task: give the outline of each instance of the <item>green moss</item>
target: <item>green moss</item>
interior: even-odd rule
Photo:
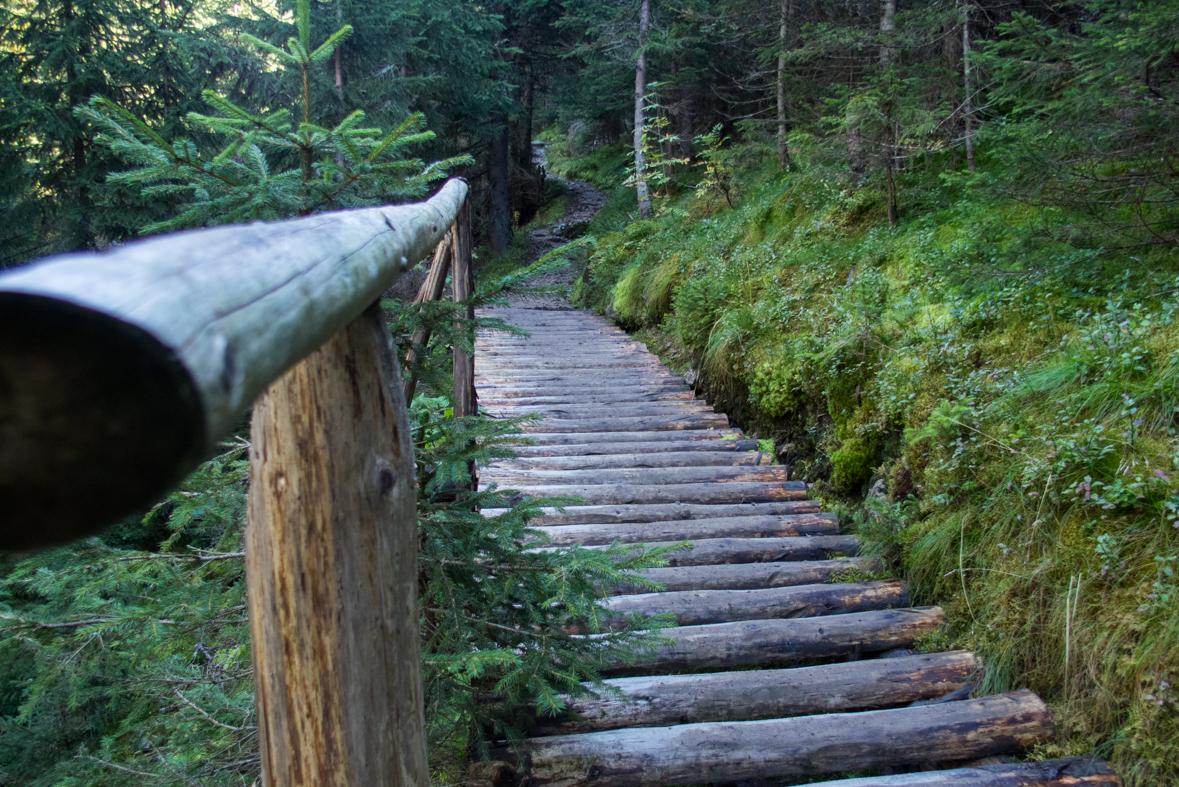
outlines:
[[[840,448],[831,455],[832,469],[831,482],[836,491],[846,495],[857,494],[872,476],[880,462],[879,443],[871,438],[853,437],[844,441]]]

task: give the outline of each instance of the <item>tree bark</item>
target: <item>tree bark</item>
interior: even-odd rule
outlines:
[[[640,0],[639,41],[635,82],[634,127],[634,136],[633,140],[635,161],[635,177],[640,217],[645,219],[651,217],[653,213],[646,176],[647,167],[645,153],[643,147],[645,124],[644,112],[647,92],[647,59],[646,46],[650,24],[650,0]]]
[[[474,291],[473,269],[471,256],[473,243],[471,233],[469,203],[465,203],[459,212],[452,237],[453,276],[452,281],[452,296],[456,303],[466,300],[472,296]],[[453,379],[456,416],[471,416],[477,414],[477,397],[474,382],[474,357],[457,345],[453,350]],[[473,306],[467,306],[465,317],[471,321],[475,316]]]
[[[621,698],[604,694],[599,698],[586,697],[570,700],[569,709],[583,717],[577,721],[569,715],[537,719],[530,736],[576,734],[624,728],[665,726],[737,719],[748,720],[824,714],[903,705],[914,701],[938,698],[965,686],[978,665],[973,653],[951,652],[882,660],[868,660],[800,668],[614,679],[606,682],[623,693]]]
[[[491,140],[489,155],[490,179],[490,202],[489,231],[491,251],[492,256],[500,256],[507,252],[510,245],[512,233],[512,220],[509,189],[509,162],[510,126],[505,117],[497,114],[493,122],[500,127]]]
[[[519,167],[527,171],[531,171],[533,167],[533,155],[532,146],[533,126],[534,76],[531,66],[527,66],[524,70],[524,83],[522,87],[522,112],[520,118],[520,137],[517,154]]]
[[[714,466],[769,465],[773,463],[770,452],[757,451],[756,441],[745,441],[754,443],[754,448],[741,451],[667,451],[665,444],[658,444],[653,451],[645,453],[624,452],[616,455],[581,455],[550,457],[524,457],[497,463],[497,467],[549,470],[581,470],[597,468]]]
[[[580,545],[607,545],[614,542],[641,543],[723,538],[757,538],[799,536],[833,535],[838,533],[838,522],[825,514],[794,514],[790,515],[763,517],[725,517],[713,519],[673,520],[648,523],[633,523],[544,526],[544,532],[555,546]],[[500,486],[511,486],[507,482]]]
[[[862,573],[882,571],[884,565],[878,557],[854,557],[828,560],[669,567],[649,569],[636,572],[645,579],[660,583],[667,592],[690,590],[742,590],[826,583],[842,572],[854,571]],[[636,585],[616,586],[615,595],[623,595],[651,592]]]
[[[919,762],[962,760],[1016,752],[1053,739],[1053,723],[1047,707],[1028,690],[983,698],[914,708],[742,722],[720,722],[622,730],[532,739],[529,754],[529,784],[559,787],[667,787],[674,785],[764,779],[849,771]],[[492,755],[505,760],[507,752],[499,748]]]
[[[603,603],[614,615],[606,619],[607,627],[622,628],[627,624],[623,615],[638,613],[649,616],[671,613],[677,626],[696,626],[737,621],[772,619],[799,619],[905,607],[910,603],[908,588],[902,579],[862,583],[817,584],[768,588],[675,591],[615,596]]]
[[[414,301],[414,306],[427,302],[440,300],[442,295],[453,255],[453,234],[448,234],[436,248],[430,271],[422,285]],[[416,392],[417,378],[413,368],[419,352],[426,352],[431,333],[429,327],[421,327],[411,337],[410,345],[406,352],[405,364],[409,375],[404,384],[404,394],[407,405],[412,402]]]
[[[658,416],[610,417],[575,419],[547,419],[521,424],[521,431],[526,432],[555,433],[575,433],[583,431],[603,433],[614,431],[681,431],[718,429],[728,427],[728,417],[721,413],[702,413],[671,416]]]
[[[971,35],[970,16],[971,6],[967,3],[963,3],[962,39],[963,51],[962,55],[964,82],[964,96],[963,107],[964,129],[967,164],[970,172],[976,172],[974,141],[973,94],[974,88],[971,61]]]
[[[546,509],[541,517],[531,524],[537,526],[584,524],[611,524],[657,522],[671,520],[691,520],[759,516],[776,516],[819,512],[820,506],[817,501],[805,500],[721,505],[699,505],[682,503],[586,506],[570,506],[561,511]],[[486,514],[493,515],[497,509],[485,509]],[[739,441],[717,441],[728,445]],[[649,450],[659,450],[653,446]]]
[[[943,771],[903,774],[881,777],[860,778],[826,782],[823,787],[1124,787],[1121,779],[1112,769],[1092,756],[1026,763],[999,764],[959,768]]]
[[[882,15],[880,23],[881,41],[879,52],[879,58],[882,65],[889,65],[894,61],[896,0],[882,0]]]
[[[251,471],[246,550],[263,787],[311,787],[365,785],[428,787],[417,607],[416,518],[412,445],[395,355],[381,311],[375,304],[322,347],[283,375],[257,401],[252,422]]]
[[[789,163],[789,156],[787,140],[786,87],[786,56],[785,52],[788,30],[789,0],[780,0],[780,26],[778,42],[779,48],[779,54],[777,64],[777,130],[778,164],[780,170],[785,170]]]

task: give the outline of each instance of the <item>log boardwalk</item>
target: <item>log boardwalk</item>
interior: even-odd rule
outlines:
[[[671,643],[638,667],[619,668],[613,681],[628,700],[606,697],[576,701],[577,715],[540,720],[523,766],[505,749],[493,750],[493,762],[473,765],[474,779],[500,787],[521,784],[567,787],[650,787],[799,777],[869,770],[894,774],[826,783],[848,787],[924,785],[985,787],[1122,784],[1102,762],[1083,759],[1017,764],[978,761],[1019,753],[1053,738],[1053,722],[1045,704],[1029,690],[971,698],[979,663],[970,652],[918,653],[910,649],[917,638],[940,627],[945,616],[937,607],[912,607],[905,582],[882,578],[880,561],[858,556],[857,538],[840,534],[837,519],[807,499],[806,487],[710,408],[649,352],[604,318],[582,312],[509,308],[486,311],[530,332],[530,338],[485,331],[476,344],[475,377],[479,403],[492,416],[541,415],[523,429],[532,441],[515,459],[481,469],[479,481],[536,495],[578,495],[585,504],[546,514],[540,522],[556,545],[693,542],[646,576],[665,585],[659,594],[626,587],[607,603],[619,612],[672,613],[680,626],[666,633]]]

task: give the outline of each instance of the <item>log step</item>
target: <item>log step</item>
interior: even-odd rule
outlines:
[[[884,563],[877,557],[856,557],[827,560],[691,566],[657,568],[636,572],[642,578],[662,585],[666,592],[693,590],[734,590],[779,587],[824,583],[850,571],[860,575],[881,571]],[[635,585],[623,585],[614,589],[617,595],[648,593],[648,589]]]
[[[784,665],[811,659],[830,659],[907,647],[919,636],[934,631],[944,623],[944,612],[937,607],[877,610],[811,618],[754,620],[679,627],[662,631],[661,635],[670,641],[653,652],[640,666],[618,663],[606,670],[610,674],[664,674],[685,670],[725,670],[737,667]]]
[[[774,718],[887,708],[940,697],[967,686],[979,664],[973,653],[952,652],[785,669],[711,673],[695,675],[647,676],[611,679],[606,682],[622,696],[581,697],[570,701],[569,712],[557,717],[539,718],[528,734],[533,737],[594,732],[612,729]]]
[[[647,468],[594,468],[582,470],[554,470],[487,467],[479,474],[480,481],[504,486],[520,484],[525,486],[631,484],[689,485],[703,483],[789,483],[788,469],[781,466],[748,465],[744,466],[682,466]],[[805,486],[800,489],[805,493]]]
[[[548,432],[536,431],[523,435],[533,446],[576,446],[594,443],[658,442],[711,441],[726,441],[739,442],[743,435],[740,429],[724,428],[703,428],[666,431],[602,431],[590,430],[579,432],[569,432],[558,430]],[[580,421],[579,426],[586,427],[587,421]]]
[[[542,531],[552,546],[588,545],[604,545],[616,542],[627,543],[691,541],[722,538],[767,538],[792,536],[837,535],[839,530],[837,518],[831,514],[814,513],[776,516],[725,517],[714,519],[660,521],[649,523],[566,525],[547,526]]]
[[[636,417],[659,415],[675,415],[695,413],[714,413],[713,409],[700,401],[667,401],[665,402],[645,402],[632,404],[618,403],[606,405],[600,403],[521,406],[488,405],[480,402],[488,414],[494,417],[504,418],[534,415],[547,419],[556,418],[573,418]]]
[[[492,467],[496,469],[505,468],[515,468],[533,470],[578,470],[614,468],[655,468],[705,466],[767,466],[773,463],[772,453],[759,451],[675,451],[640,453],[625,453],[609,455],[590,455],[547,457],[521,457],[515,460],[496,462]]]
[[[612,613],[621,616],[637,613],[648,616],[668,614],[673,616],[676,624],[684,627],[740,621],[777,619],[799,619],[905,607],[911,602],[907,586],[901,579],[859,583],[821,584],[746,590],[716,590],[665,592],[615,596],[602,604]],[[611,617],[608,622],[611,627],[622,627],[625,623],[625,617]]]
[[[636,392],[608,392],[598,393],[576,392],[566,394],[505,396],[489,391],[480,398],[480,402],[488,407],[496,405],[524,406],[560,404],[589,404],[594,403],[606,405],[621,403],[632,403],[670,401],[696,401],[696,397],[690,390],[650,393]]]
[[[1047,707],[1031,691],[1024,690],[972,700],[909,708],[749,721],[700,723],[536,738],[530,741],[530,784],[566,787],[671,787],[675,785],[800,776],[926,762],[961,760],[1014,753],[1054,739],[1053,723]],[[506,760],[507,751],[493,750],[493,759]]]
[[[746,482],[690,483],[666,485],[653,484],[545,485],[530,485],[508,484],[504,487],[534,498],[551,497],[580,497],[583,504],[592,505],[638,503],[697,503],[701,504],[722,503],[767,502],[782,500],[799,500],[805,497],[805,486],[800,482],[787,481],[770,483]]]
[[[903,774],[880,777],[859,778],[812,783],[811,787],[1122,787],[1123,783],[1120,777],[1103,762],[1093,757],[1076,757],[1038,762],[982,765],[941,771]]]
[[[800,514],[818,513],[820,508],[817,501],[804,500],[718,505],[706,505],[677,503],[655,504],[568,506],[562,512],[552,508],[545,508],[542,517],[531,522],[531,526],[542,526],[576,524],[610,524],[632,522],[636,523],[681,520],[755,516],[778,516]],[[484,509],[485,515],[496,515],[503,512],[497,509]]]
[[[591,432],[608,433],[622,431],[633,432],[725,429],[729,424],[727,415],[719,413],[690,413],[661,415],[572,418],[568,419],[544,418],[538,421],[524,423],[520,425],[521,432],[556,433],[580,433]]]
[[[858,538],[839,534],[837,517],[821,513],[802,485],[705,402],[640,344],[597,315],[512,308],[480,311],[526,328],[532,337],[484,332],[476,342],[476,386],[482,409],[495,417],[537,416],[521,424],[517,457],[480,469],[481,489],[493,484],[533,497],[577,497],[578,505],[546,509],[532,524],[539,549],[669,547],[665,567],[637,572],[642,579],[662,585],[660,593],[636,584],[620,586],[602,603],[604,624],[616,628],[632,615],[670,615],[678,627],[660,631],[665,643],[638,663],[617,662],[604,669],[611,692],[569,700],[569,713],[535,722],[519,762],[502,745],[491,751],[498,761],[472,766],[473,787],[649,787],[789,779],[865,769],[930,767],[1017,752],[1053,737],[1047,708],[1029,691],[965,700],[979,664],[970,652],[890,656],[945,623],[939,607],[912,608],[904,581],[874,578],[884,565],[879,558],[858,557]],[[825,783],[832,787],[1053,787],[1121,784],[1100,762],[1068,760],[1057,763],[994,765]]]
[[[711,432],[704,431],[683,435],[676,433],[660,435],[649,433],[641,435],[660,439],[644,440],[635,440],[627,442],[589,442],[561,444],[557,443],[517,446],[514,450],[518,458],[533,457],[566,457],[630,454],[643,451],[646,456],[658,453],[674,453],[708,451],[739,452],[757,451],[758,440],[726,439],[720,436],[713,437]],[[535,444],[537,435],[533,434],[527,438]],[[561,435],[576,439],[579,435]]]

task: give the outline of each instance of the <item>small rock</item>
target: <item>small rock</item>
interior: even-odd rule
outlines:
[[[698,374],[696,370],[691,368],[682,374],[685,383],[690,386],[694,386],[698,378]]]
[[[887,495],[887,482],[885,478],[880,478],[872,485],[868,493],[867,497],[884,499]]]

